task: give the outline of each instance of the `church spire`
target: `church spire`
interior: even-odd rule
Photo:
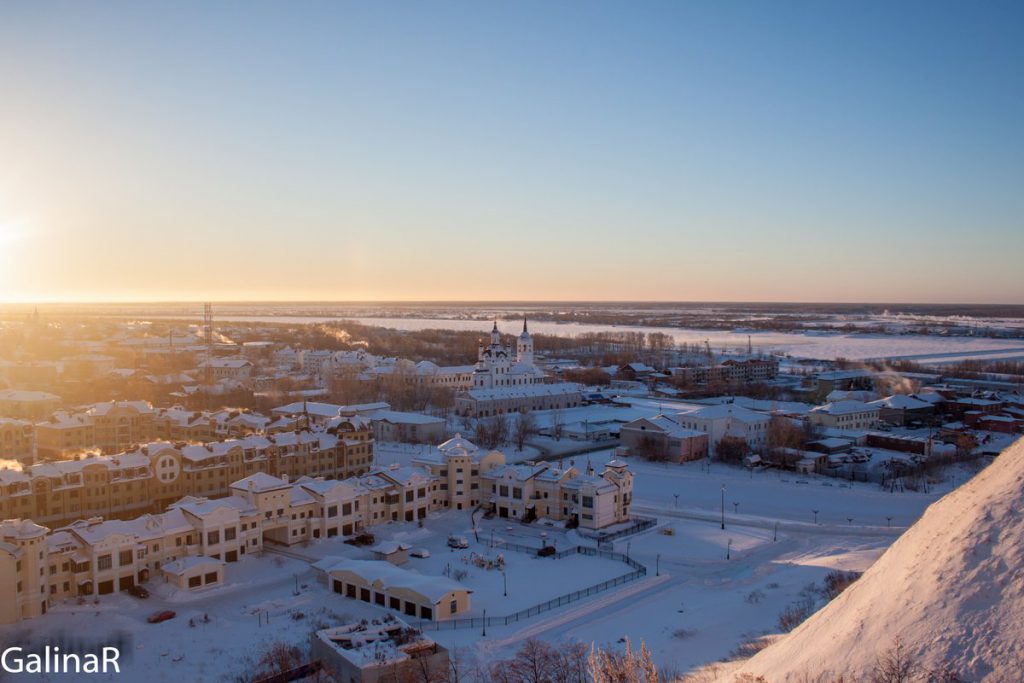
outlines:
[[[527,326],[527,317],[525,313],[524,312],[523,331],[524,334],[528,333]]]

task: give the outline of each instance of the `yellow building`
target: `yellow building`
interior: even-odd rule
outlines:
[[[471,590],[447,577],[424,575],[397,567],[385,561],[365,561],[344,559],[333,557],[317,562],[313,567],[321,573],[331,590],[347,597],[389,608],[406,615],[426,620],[446,620],[468,611],[471,606]]]
[[[32,423],[28,421],[4,417],[0,417],[0,460],[9,459],[24,461],[32,461],[34,449],[34,437]]]
[[[413,458],[412,463],[422,467],[439,480],[433,497],[432,506],[435,509],[449,508],[458,510],[474,508],[489,497],[489,488],[485,490],[481,485],[480,475],[505,465],[505,455],[500,451],[483,452],[474,444],[459,434],[432,449],[424,449],[422,453]]]
[[[0,624],[11,623],[45,614],[47,610],[47,596],[45,568],[47,529],[28,520],[7,520],[0,523]]]
[[[148,512],[158,512],[185,496],[215,498],[228,495],[231,483],[260,472],[296,480],[302,477],[343,479],[369,472],[373,456],[373,442],[368,424],[347,422],[333,433],[301,431],[249,437],[201,445],[174,444],[158,442],[144,445],[132,452],[113,455],[91,455],[68,460],[38,464],[22,470],[0,468],[0,518],[24,518],[51,525],[60,525],[88,517],[129,518]]]

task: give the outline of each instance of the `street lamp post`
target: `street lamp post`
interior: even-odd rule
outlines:
[[[483,610],[482,629],[482,637],[486,637],[486,623],[487,619],[486,614],[486,609]]]
[[[774,525],[773,538],[773,542],[777,542],[778,521],[776,521]]]
[[[847,517],[848,522],[852,527],[853,518],[851,517]]]
[[[660,576],[660,554],[656,554],[656,576]]]
[[[726,559],[729,560],[731,557],[731,548],[732,540],[733,539],[729,538],[727,544],[727,555]]]
[[[721,529],[724,530],[725,528],[724,502],[725,494],[725,487],[726,486],[722,485],[721,490]]]
[[[812,513],[814,514],[814,523],[817,524],[817,515],[819,511],[819,510],[816,509],[812,509]]]
[[[506,573],[503,569],[502,573],[503,581],[504,596],[506,597],[508,596],[507,587],[507,578]]]
[[[733,502],[734,508],[734,514],[738,514],[738,507],[739,503],[737,502]]]
[[[675,503],[675,508],[678,508],[678,502],[679,494],[672,494],[674,495]]]
[[[887,527],[891,527],[891,522],[893,518],[892,516],[888,516],[886,517],[887,521]]]

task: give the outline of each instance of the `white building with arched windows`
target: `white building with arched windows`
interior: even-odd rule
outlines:
[[[567,408],[579,406],[582,400],[579,386],[571,383],[546,383],[545,373],[534,364],[534,344],[524,316],[522,333],[515,339],[514,348],[504,345],[495,320],[488,345],[481,339],[478,348],[478,359],[474,368],[472,388],[456,397],[456,412],[464,416],[485,417],[513,412]]]

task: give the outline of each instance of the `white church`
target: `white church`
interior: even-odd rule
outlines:
[[[544,372],[534,364],[534,344],[524,316],[522,333],[516,338],[514,350],[501,342],[501,334],[495,321],[488,345],[481,339],[478,348],[478,359],[474,368],[472,388],[456,396],[456,413],[472,417],[483,417],[536,410],[564,409],[579,406],[582,400],[580,386],[572,383],[548,383]]]
[[[502,387],[521,386],[542,383],[545,375],[534,363],[534,347],[532,338],[528,331],[527,322],[524,315],[522,332],[517,339],[515,351],[502,344],[496,320],[492,329],[490,344],[486,345],[480,340],[478,348],[478,358],[473,375],[473,389],[492,389]]]

